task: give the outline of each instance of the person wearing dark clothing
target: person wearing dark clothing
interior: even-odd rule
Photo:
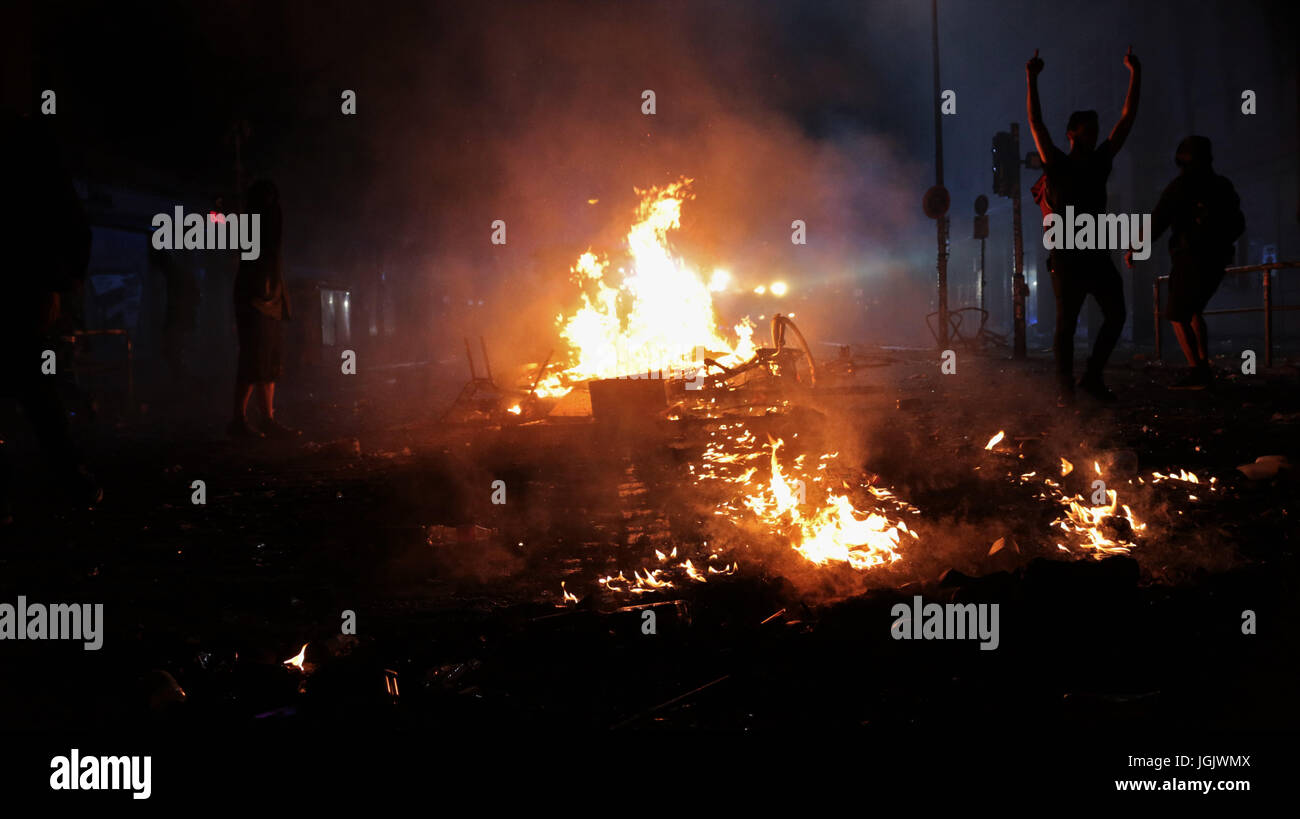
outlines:
[[[234,284],[234,303],[239,346],[234,399],[234,416],[228,430],[232,436],[256,438],[266,437],[291,438],[301,433],[282,424],[274,416],[275,383],[281,375],[283,322],[290,319],[291,311],[282,268],[282,214],[278,190],[269,180],[260,180],[250,187],[247,199],[247,214],[259,214],[261,222],[261,248],[257,259],[241,259]],[[264,432],[252,427],[247,418],[247,404],[256,389],[264,418]]]
[[[62,315],[64,295],[80,292],[89,259],[91,238],[89,223],[71,180],[64,169],[51,136],[33,120],[6,112],[0,114],[0,153],[9,167],[6,196],[0,199],[0,281],[4,294],[0,301],[0,398],[15,400],[21,405],[45,456],[74,502],[92,505],[102,499],[102,489],[82,463],[71,439],[68,419],[54,376],[42,370],[44,352],[55,347],[50,338]],[[11,468],[0,444],[0,524],[11,522],[10,497]]]
[[[153,248],[151,243],[149,254],[150,264],[162,275],[166,300],[164,309],[162,341],[163,355],[174,382],[180,385],[187,377],[186,357],[190,341],[196,327],[200,293],[194,275],[184,266],[178,263],[174,255],[168,251]]]
[[[1123,60],[1131,75],[1123,111],[1107,139],[1097,145],[1099,122],[1097,111],[1077,111],[1070,115],[1066,131],[1071,150],[1066,153],[1053,143],[1043,121],[1036,80],[1044,65],[1037,52],[1027,64],[1027,105],[1030,128],[1045,171],[1047,202],[1053,212],[1062,213],[1071,205],[1076,213],[1099,215],[1105,211],[1107,199],[1106,185],[1114,157],[1124,144],[1136,118],[1140,91],[1141,65],[1131,49]],[[1054,349],[1061,406],[1074,402],[1074,340],[1079,314],[1088,295],[1095,297],[1103,313],[1103,323],[1096,336],[1093,351],[1078,387],[1098,400],[1111,401],[1116,397],[1104,384],[1103,369],[1119,338],[1126,318],[1122,278],[1106,250],[1052,249],[1048,255],[1056,302]]]
[[[1225,275],[1225,268],[1232,259],[1235,240],[1245,231],[1245,220],[1235,188],[1228,179],[1215,173],[1212,164],[1212,147],[1209,139],[1194,135],[1183,139],[1176,150],[1175,162],[1181,172],[1163,191],[1152,217],[1153,242],[1167,229],[1171,230],[1169,249],[1172,263],[1165,312],[1192,371],[1173,386],[1184,389],[1204,389],[1212,383],[1204,310]],[[1127,263],[1132,266],[1131,253]]]

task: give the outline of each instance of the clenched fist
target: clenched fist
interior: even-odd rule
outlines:
[[[1026,67],[1027,74],[1032,77],[1036,76],[1044,69],[1044,62],[1039,58],[1037,48],[1033,57],[1027,62]]]
[[[1133,54],[1131,44],[1124,58],[1124,65],[1132,72],[1137,72],[1140,68],[1140,62],[1135,54]]]

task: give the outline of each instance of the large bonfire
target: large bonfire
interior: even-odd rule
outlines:
[[[537,389],[538,395],[553,397],[565,394],[578,382],[650,372],[665,375],[690,372],[699,367],[703,352],[724,364],[737,364],[753,356],[752,325],[747,318],[735,326],[729,339],[719,329],[710,286],[697,270],[672,254],[668,244],[668,232],[679,228],[682,203],[691,197],[688,178],[664,187],[636,191],[642,197],[634,222],[627,235],[627,264],[611,271],[612,261],[591,251],[582,254],[570,271],[580,290],[580,306],[573,314],[556,316],[560,335],[569,348],[558,370],[545,377]]]

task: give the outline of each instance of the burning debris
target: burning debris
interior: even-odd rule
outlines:
[[[734,327],[734,338],[728,341],[719,331],[709,282],[685,261],[675,257],[668,246],[668,232],[679,227],[682,204],[691,197],[689,178],[667,186],[637,192],[643,197],[627,237],[628,265],[616,268],[617,281],[611,281],[611,261],[588,250],[571,269],[580,291],[581,306],[573,315],[556,317],[561,337],[570,345],[568,366],[543,378],[536,392],[543,397],[562,397],[579,381],[628,377],[664,379],[696,373],[703,365],[698,352],[702,350],[723,365],[738,365],[753,356],[752,325],[747,319]]]
[[[1091,468],[1081,473],[1068,458],[1061,456],[1059,460],[1059,481],[1033,470],[1019,475],[1017,479],[1020,484],[1036,483],[1042,488],[1034,497],[1060,507],[1061,511],[1052,522],[1052,528],[1067,536],[1066,541],[1056,541],[1055,546],[1061,552],[1100,559],[1109,555],[1129,554],[1148,530],[1148,524],[1139,519],[1130,503],[1121,503],[1118,490],[1109,487],[1117,481],[1108,482],[1100,459],[1092,459]],[[1204,481],[1195,474],[1183,468],[1169,473],[1151,471],[1146,480],[1140,475],[1122,481],[1134,493],[1149,485],[1176,484],[1209,494],[1220,491],[1217,478],[1211,477]],[[1136,468],[1132,454],[1126,452],[1104,458],[1126,470]],[[1005,435],[1000,431],[984,449],[991,450]],[[1189,490],[1183,498],[1197,502],[1201,497]],[[1063,484],[1068,477],[1078,489],[1067,491]]]
[[[1096,505],[1089,504],[1080,496],[1065,497],[1062,493],[1057,499],[1065,508],[1065,514],[1053,522],[1054,526],[1071,535],[1076,536],[1077,547],[1097,558],[1113,554],[1127,554],[1135,545],[1136,536],[1146,529],[1146,524],[1139,522],[1127,504],[1120,506],[1117,491],[1105,490],[1108,502]],[[1065,545],[1058,542],[1057,547],[1063,551],[1072,551]]]
[[[695,481],[717,480],[740,488],[740,493],[720,502],[713,512],[751,530],[756,524],[764,535],[786,537],[795,551],[814,564],[844,563],[855,569],[868,569],[898,561],[904,535],[918,541],[920,536],[909,528],[901,515],[920,513],[884,489],[866,483],[857,489],[872,500],[872,510],[860,512],[850,499],[848,482],[840,479],[837,492],[828,476],[839,453],[825,453],[817,457],[815,466],[809,467],[806,455],[802,454],[782,465],[779,452],[785,441],[778,439],[762,445],[742,421],[719,425],[712,433]],[[821,495],[821,501],[808,502],[810,483],[814,499]],[[761,475],[764,465],[767,469],[765,481]]]

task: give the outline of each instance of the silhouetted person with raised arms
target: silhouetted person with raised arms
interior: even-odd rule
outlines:
[[[1045,65],[1036,52],[1026,66],[1028,119],[1033,139],[1044,166],[1047,183],[1047,199],[1053,212],[1064,214],[1067,206],[1073,206],[1075,213],[1098,215],[1105,212],[1107,200],[1106,185],[1113,159],[1127,139],[1136,117],[1140,91],[1141,65],[1130,49],[1123,60],[1131,75],[1122,114],[1107,139],[1098,145],[1099,118],[1096,110],[1076,111],[1069,116],[1066,135],[1071,149],[1066,154],[1053,143],[1043,121],[1036,79]],[[1104,385],[1103,369],[1120,337],[1126,316],[1122,279],[1107,250],[1051,249],[1049,260],[1056,304],[1054,351],[1060,390],[1058,403],[1063,406],[1074,403],[1075,387],[1073,368],[1074,338],[1080,311],[1089,293],[1097,300],[1104,317],[1085,371],[1077,386],[1100,401],[1114,401],[1116,396]]]
[[[1208,335],[1203,311],[1224,277],[1226,267],[1232,258],[1234,242],[1245,230],[1245,220],[1235,188],[1228,179],[1215,173],[1212,164],[1212,147],[1209,139],[1193,135],[1185,138],[1176,149],[1175,162],[1181,172],[1163,191],[1152,217],[1152,243],[1167,229],[1172,229],[1169,247],[1172,262],[1165,310],[1191,371],[1172,386],[1181,389],[1204,389],[1212,384],[1212,376],[1208,356]],[[1126,260],[1132,266],[1131,251]]]

